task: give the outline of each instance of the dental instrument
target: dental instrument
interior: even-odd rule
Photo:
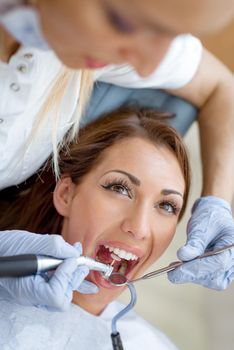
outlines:
[[[0,277],[22,277],[49,271],[57,268],[64,260],[48,256],[29,254],[24,254],[26,255],[21,255],[0,257]],[[85,265],[91,270],[99,271],[103,273],[104,277],[107,278],[112,274],[113,268],[111,265],[105,264],[95,260],[89,257],[81,256],[76,259],[77,261],[77,266]]]
[[[130,291],[131,297],[130,303],[122,310],[117,314],[113,317],[112,322],[111,328],[112,330],[111,336],[112,342],[113,350],[124,350],[121,339],[120,334],[117,329],[117,324],[116,326],[117,321],[133,308],[135,306],[137,298],[136,291],[134,285],[131,283],[127,283],[127,285]]]
[[[232,245],[224,246],[224,247],[209,251],[191,260],[187,261],[177,261],[170,264],[165,267],[156,270],[146,274],[141,277],[132,280],[128,280],[123,274],[117,272],[113,272],[108,278],[108,281],[112,284],[116,286],[122,286],[127,285],[130,283],[134,283],[139,281],[148,279],[164,274],[177,268],[189,262],[201,259],[207,257],[211,256],[216,255],[234,248],[234,244],[230,244]]]

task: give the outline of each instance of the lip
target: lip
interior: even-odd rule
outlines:
[[[107,289],[115,290],[121,288],[125,288],[125,286],[116,286],[112,284],[107,280],[103,277],[101,273],[97,271],[91,271],[90,274],[90,280],[95,283],[98,287],[101,287]],[[135,271],[134,273],[135,267],[130,273],[126,275],[127,280],[132,280],[135,273]]]
[[[140,259],[145,255],[142,249],[138,247],[134,247],[129,245],[122,242],[112,241],[101,241],[97,246],[95,253],[95,257],[97,252],[97,251],[100,245],[107,245],[116,248],[122,249],[135,255]]]
[[[111,283],[102,276],[100,272],[95,271],[91,271],[90,274],[91,279],[98,287],[102,287],[102,288],[114,290],[121,287],[112,285]]]
[[[94,59],[90,57],[85,57],[85,64],[87,68],[95,69],[105,67],[107,64],[101,61]]]
[[[106,245],[125,250],[128,252],[130,252],[135,255],[138,256],[139,260],[144,256],[143,250],[137,247],[133,247],[121,242],[113,241],[100,241],[95,250],[95,253],[93,257],[95,260],[98,249],[100,245]],[[100,272],[94,271],[90,271],[89,275],[92,281],[97,285],[104,288],[113,290],[121,288],[122,287],[112,285],[109,281],[104,278]],[[133,268],[133,270],[129,272],[126,276],[127,279],[132,279],[135,273],[135,268],[137,268],[138,264]]]

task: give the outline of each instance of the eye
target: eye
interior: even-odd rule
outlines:
[[[113,27],[119,31],[120,32],[127,33],[131,33],[135,31],[136,30],[135,26],[134,26],[126,20],[120,15],[115,11],[111,9],[107,9],[107,13],[109,21]]]
[[[128,184],[123,180],[118,180],[114,181],[113,181],[105,183],[102,187],[110,191],[116,192],[122,195],[126,196],[130,198],[132,198],[132,191]]]
[[[180,209],[177,205],[178,204],[171,202],[167,201],[163,201],[157,205],[161,209],[165,210],[168,214],[172,214],[177,215],[179,213]]]
[[[119,184],[114,184],[116,185],[112,185],[110,188],[111,190],[119,193],[123,195],[129,195],[129,192],[127,188]]]

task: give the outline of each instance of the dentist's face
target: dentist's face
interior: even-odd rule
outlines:
[[[90,256],[105,263],[113,263],[114,270],[122,273],[130,279],[143,274],[146,269],[161,256],[171,241],[175,232],[179,214],[182,207],[185,188],[185,182],[177,160],[173,154],[165,147],[157,147],[148,141],[138,138],[129,138],[121,141],[106,150],[98,164],[90,173],[86,175],[81,184],[77,185],[72,184],[69,178],[64,178],[57,187],[56,192],[62,186],[67,186],[68,190],[66,195],[67,209],[64,220],[62,234],[65,240],[72,244],[78,241],[82,243],[84,255]],[[97,296],[79,295],[76,301],[82,305],[82,300],[95,302],[99,300],[105,305],[118,296],[124,288],[115,287],[105,280],[99,272],[91,271],[88,278],[101,289]]]
[[[42,30],[49,44],[65,64],[74,68],[98,68],[108,64],[117,64],[128,63],[132,65],[140,75],[146,76],[153,72],[164,56],[173,38],[178,34],[190,32],[196,34],[212,31],[220,27],[233,16],[234,0],[143,0],[70,0],[66,1],[60,0],[38,0],[38,8],[40,15]]]

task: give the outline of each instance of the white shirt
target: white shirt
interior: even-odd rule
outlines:
[[[52,115],[48,115],[46,124],[42,126],[37,138],[30,143],[29,139],[38,114],[45,102],[62,65],[53,53],[29,47],[21,47],[8,63],[0,62],[0,189],[20,183],[36,172],[52,152]],[[115,66],[111,65],[95,71],[94,79],[127,87],[140,88],[168,88],[175,89],[186,85],[194,76],[200,63],[202,52],[202,46],[199,40],[190,35],[179,35],[172,43],[164,59],[152,75],[146,78],[142,78],[128,65]],[[71,120],[79,97],[80,79],[79,74],[77,79],[71,79],[63,97],[60,115],[58,139],[60,140],[71,126]]]
[[[89,350],[93,349],[98,350],[112,350],[111,337],[111,320],[124,306],[115,301],[108,305],[108,306],[100,316],[95,316],[88,313],[73,303],[67,312],[51,312],[33,307],[18,305],[14,303],[0,300],[0,350],[10,350],[14,349],[21,350]],[[153,327],[134,312],[132,311],[118,321],[117,328],[120,333],[123,344],[125,350],[145,349],[150,350],[178,350],[165,335],[157,329]]]

